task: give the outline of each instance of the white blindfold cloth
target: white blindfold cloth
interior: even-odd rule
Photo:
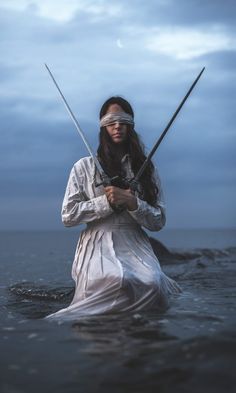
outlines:
[[[123,124],[129,124],[134,126],[134,121],[133,117],[129,114],[125,112],[109,112],[103,116],[100,120],[100,127],[104,127],[109,125],[117,123],[117,122]]]

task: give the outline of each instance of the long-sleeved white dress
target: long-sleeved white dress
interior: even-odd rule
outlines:
[[[152,249],[147,235],[141,227],[147,228],[152,231],[159,231],[165,223],[165,211],[160,180],[157,174],[157,182],[159,193],[157,204],[153,207],[137,197],[138,208],[134,211],[124,211],[118,214],[113,211],[107,200],[103,186],[95,187],[95,178],[100,181],[92,157],[85,157],[76,162],[71,171],[62,207],[62,220],[65,226],[70,227],[84,223],[88,224],[86,229],[82,231],[78,242],[72,267],[72,276],[76,285],[74,296],[72,302],[68,307],[48,316],[49,319],[64,320],[77,320],[82,316],[118,312],[146,310],[152,308],[159,310],[168,306],[168,301],[171,294],[180,292],[180,288],[176,282],[165,275]],[[133,177],[129,156],[125,155],[122,160],[123,167],[128,179]]]

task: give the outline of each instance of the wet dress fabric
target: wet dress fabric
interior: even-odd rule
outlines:
[[[164,274],[150,244],[149,239],[142,227],[155,231],[159,231],[165,223],[165,212],[160,181],[157,174],[156,178],[159,191],[159,195],[155,208],[137,196],[138,208],[134,211],[125,210],[121,213],[115,213],[108,202],[102,185],[97,187],[95,185],[100,179],[91,157],[85,157],[75,163],[71,171],[62,207],[62,220],[65,226],[70,227],[86,223],[86,228],[82,231],[78,242],[72,267],[72,277],[75,282],[75,292],[72,302],[68,307],[48,316],[49,319],[66,320],[77,320],[82,316],[122,312],[136,312],[142,310],[156,309],[160,310],[168,306],[170,295],[180,292],[178,284]],[[128,179],[133,177],[129,156],[125,155],[122,160],[122,165]]]

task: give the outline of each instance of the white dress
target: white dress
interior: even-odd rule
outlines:
[[[157,182],[159,189],[159,196],[155,208],[137,197],[138,207],[136,211],[124,211],[120,213],[115,213],[107,201],[103,186],[95,187],[95,178],[100,181],[92,157],[85,157],[76,162],[71,171],[62,207],[62,220],[65,226],[69,227],[87,223],[86,229],[82,231],[76,249],[72,270],[72,276],[76,285],[74,296],[72,302],[68,307],[48,316],[49,319],[64,320],[77,320],[82,316],[120,312],[131,312],[153,308],[159,310],[167,307],[170,294],[181,292],[178,284],[164,274],[150,244],[148,237],[142,228],[147,228],[152,231],[159,231],[165,225],[165,212],[160,181],[157,174]],[[133,177],[128,154],[122,158],[122,164],[128,178]]]

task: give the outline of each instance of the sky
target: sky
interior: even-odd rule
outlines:
[[[0,125],[1,129],[0,152],[0,230],[62,229],[60,210],[70,169],[76,161],[88,154],[56,91],[43,63],[48,64],[94,150],[98,143],[98,113],[103,102],[112,95],[121,95],[132,104],[135,114],[135,128],[146,147],[147,153],[153,146],[202,67],[207,67],[200,80],[153,158],[161,177],[167,208],[167,228],[224,228],[235,227],[236,217],[235,147],[236,143],[235,116],[236,100],[235,83],[236,43],[235,26],[236,4],[235,0],[151,0],[147,2],[139,0],[36,0],[0,0],[0,51]]]

